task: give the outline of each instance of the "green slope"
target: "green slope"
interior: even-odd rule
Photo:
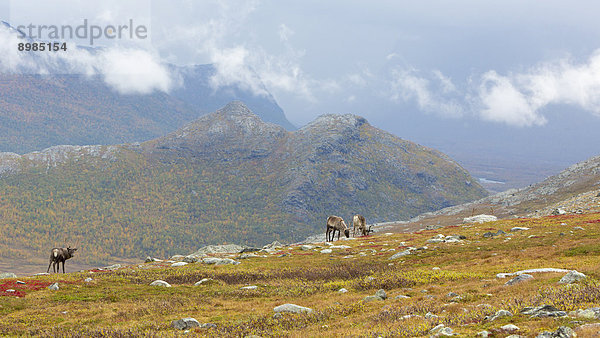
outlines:
[[[140,144],[114,146],[56,147],[23,156],[0,154],[0,232],[0,258],[15,257],[27,261],[45,258],[48,247],[70,245],[80,246],[79,256],[82,261],[100,264],[114,257],[164,256],[192,251],[205,244],[226,242],[259,245],[275,240],[286,241],[297,240],[323,228],[327,215],[337,214],[349,220],[353,213],[363,213],[369,222],[403,219],[428,211],[482,197],[486,193],[464,170],[441,153],[398,138],[371,126],[362,118],[351,115],[326,115],[295,132],[287,132],[281,127],[263,122],[238,101],[162,138]]]

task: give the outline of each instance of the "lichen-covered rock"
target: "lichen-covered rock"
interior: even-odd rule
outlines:
[[[200,326],[200,323],[194,318],[183,318],[178,320],[172,321],[171,325],[176,329],[182,330]]]
[[[569,271],[565,276],[564,275],[558,283],[564,284],[568,284],[582,280],[588,278],[585,274],[572,270],[573,271]]]
[[[171,285],[165,281],[161,280],[156,280],[152,282],[149,284],[152,286],[168,287],[171,287]]]
[[[286,304],[280,305],[274,308],[273,311],[277,313],[285,312],[292,313],[310,313],[314,311],[312,309],[307,307],[303,307],[298,305],[288,303]]]

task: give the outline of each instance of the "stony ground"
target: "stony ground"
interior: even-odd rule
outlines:
[[[380,234],[337,242],[287,246],[272,245],[261,251],[229,254],[210,251],[191,256],[178,256],[165,260],[64,274],[0,279],[0,335],[9,335],[106,337],[199,335],[204,336],[331,336],[408,337],[445,335],[505,337],[511,335],[534,337],[547,332],[543,337],[594,336],[600,334],[600,243],[600,213],[583,213],[468,224],[456,224],[434,230],[403,234]]]

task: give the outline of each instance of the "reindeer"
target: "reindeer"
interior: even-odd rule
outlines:
[[[66,260],[73,257],[73,255],[77,248],[72,248],[69,247],[65,248],[52,248],[50,256],[50,262],[47,271],[48,274],[51,265],[53,268],[53,272],[58,273],[60,268],[60,263],[62,262],[63,273],[65,273],[65,269],[64,265]]]
[[[335,236],[335,232],[338,231],[338,240],[339,240],[342,229],[347,239],[349,235],[350,230],[349,229],[342,218],[337,216],[329,216],[327,220],[326,233],[327,242],[333,241]],[[331,234],[331,241],[330,238],[330,232]]]
[[[358,227],[358,229],[362,236],[368,235],[370,229],[368,229],[367,230],[365,217],[361,215],[358,214],[353,216],[353,237],[356,237],[356,231]]]

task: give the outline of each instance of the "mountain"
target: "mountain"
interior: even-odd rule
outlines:
[[[486,192],[467,172],[446,156],[436,151],[399,138],[371,126],[364,118],[353,115],[324,115],[297,131],[289,132],[280,126],[264,122],[240,102],[232,102],[225,107],[167,135],[147,142],[109,146],[58,146],[20,156],[8,153],[0,154],[0,188],[3,192],[0,210],[1,224],[0,257],[21,257],[27,260],[45,256],[48,247],[71,244],[84,248],[77,253],[88,263],[103,262],[112,257],[140,257],[149,254],[159,256],[191,251],[204,244],[235,243],[257,245],[275,240],[286,241],[299,240],[315,232],[322,232],[327,215],[337,214],[349,221],[353,213],[362,213],[370,222],[413,217],[421,213],[480,198]]]
[[[131,94],[120,94],[106,85],[100,77],[71,74],[32,75],[28,74],[0,74],[0,151],[23,153],[63,144],[111,144],[146,141],[166,134],[233,100],[245,100],[252,109],[256,109],[266,121],[277,123],[289,129],[295,129],[270,95],[256,95],[247,90],[231,86],[214,90],[208,81],[214,72],[213,65],[197,65],[184,67],[170,66],[171,71],[181,76],[181,85],[170,93],[156,92],[147,95]]]

